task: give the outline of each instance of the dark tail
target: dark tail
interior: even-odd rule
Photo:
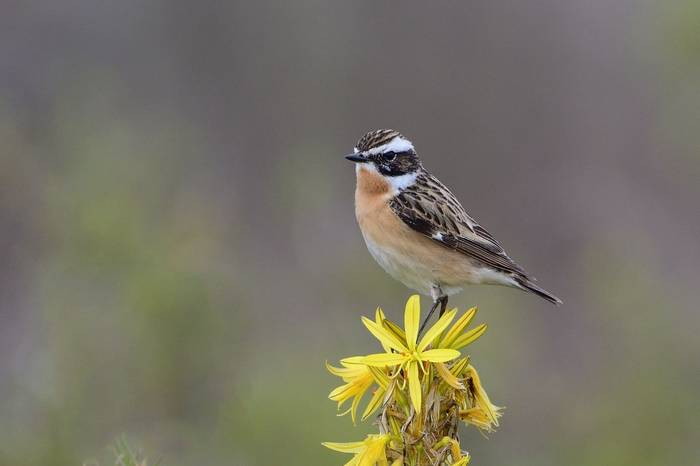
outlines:
[[[560,299],[549,292],[543,289],[536,285],[531,281],[523,277],[514,277],[516,281],[520,286],[524,290],[532,293],[537,295],[550,302],[558,306],[563,303]]]

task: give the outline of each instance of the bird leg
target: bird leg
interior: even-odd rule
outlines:
[[[424,320],[421,325],[418,333],[418,337],[420,338],[426,325],[430,318],[437,308],[440,303],[440,300],[435,300],[428,314]]]
[[[436,298],[428,314],[421,325],[419,330],[418,337],[420,338],[428,322],[436,309],[440,306],[440,311],[439,315],[441,318],[446,309],[448,300],[448,296],[443,295]]]
[[[448,301],[448,296],[444,296],[440,298],[441,308],[440,307],[439,317],[442,317],[446,310]]]

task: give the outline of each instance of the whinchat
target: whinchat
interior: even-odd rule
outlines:
[[[346,158],[356,164],[355,212],[357,220],[370,253],[386,272],[410,288],[432,297],[434,304],[425,322],[440,304],[444,313],[448,297],[459,292],[467,284],[493,284],[513,287],[533,293],[557,305],[563,303],[560,299],[533,283],[535,279],[507,255],[500,243],[468,214],[448,188],[424,168],[411,142],[396,130],[382,129],[365,134]]]

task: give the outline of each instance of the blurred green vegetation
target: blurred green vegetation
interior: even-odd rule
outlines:
[[[141,452],[135,452],[123,436],[116,440],[113,447],[115,458],[115,462],[116,466],[142,466],[157,465],[158,463],[149,462],[143,455]]]

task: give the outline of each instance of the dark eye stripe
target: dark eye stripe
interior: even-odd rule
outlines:
[[[395,157],[400,156],[414,155],[416,153],[408,149],[408,151],[396,152],[392,151],[386,152],[381,155],[385,160],[391,161],[395,159]]]
[[[407,150],[405,151],[389,151],[379,154],[373,156],[373,160],[380,173],[386,176],[399,176],[405,174],[414,172],[420,169],[421,165],[414,150]]]

